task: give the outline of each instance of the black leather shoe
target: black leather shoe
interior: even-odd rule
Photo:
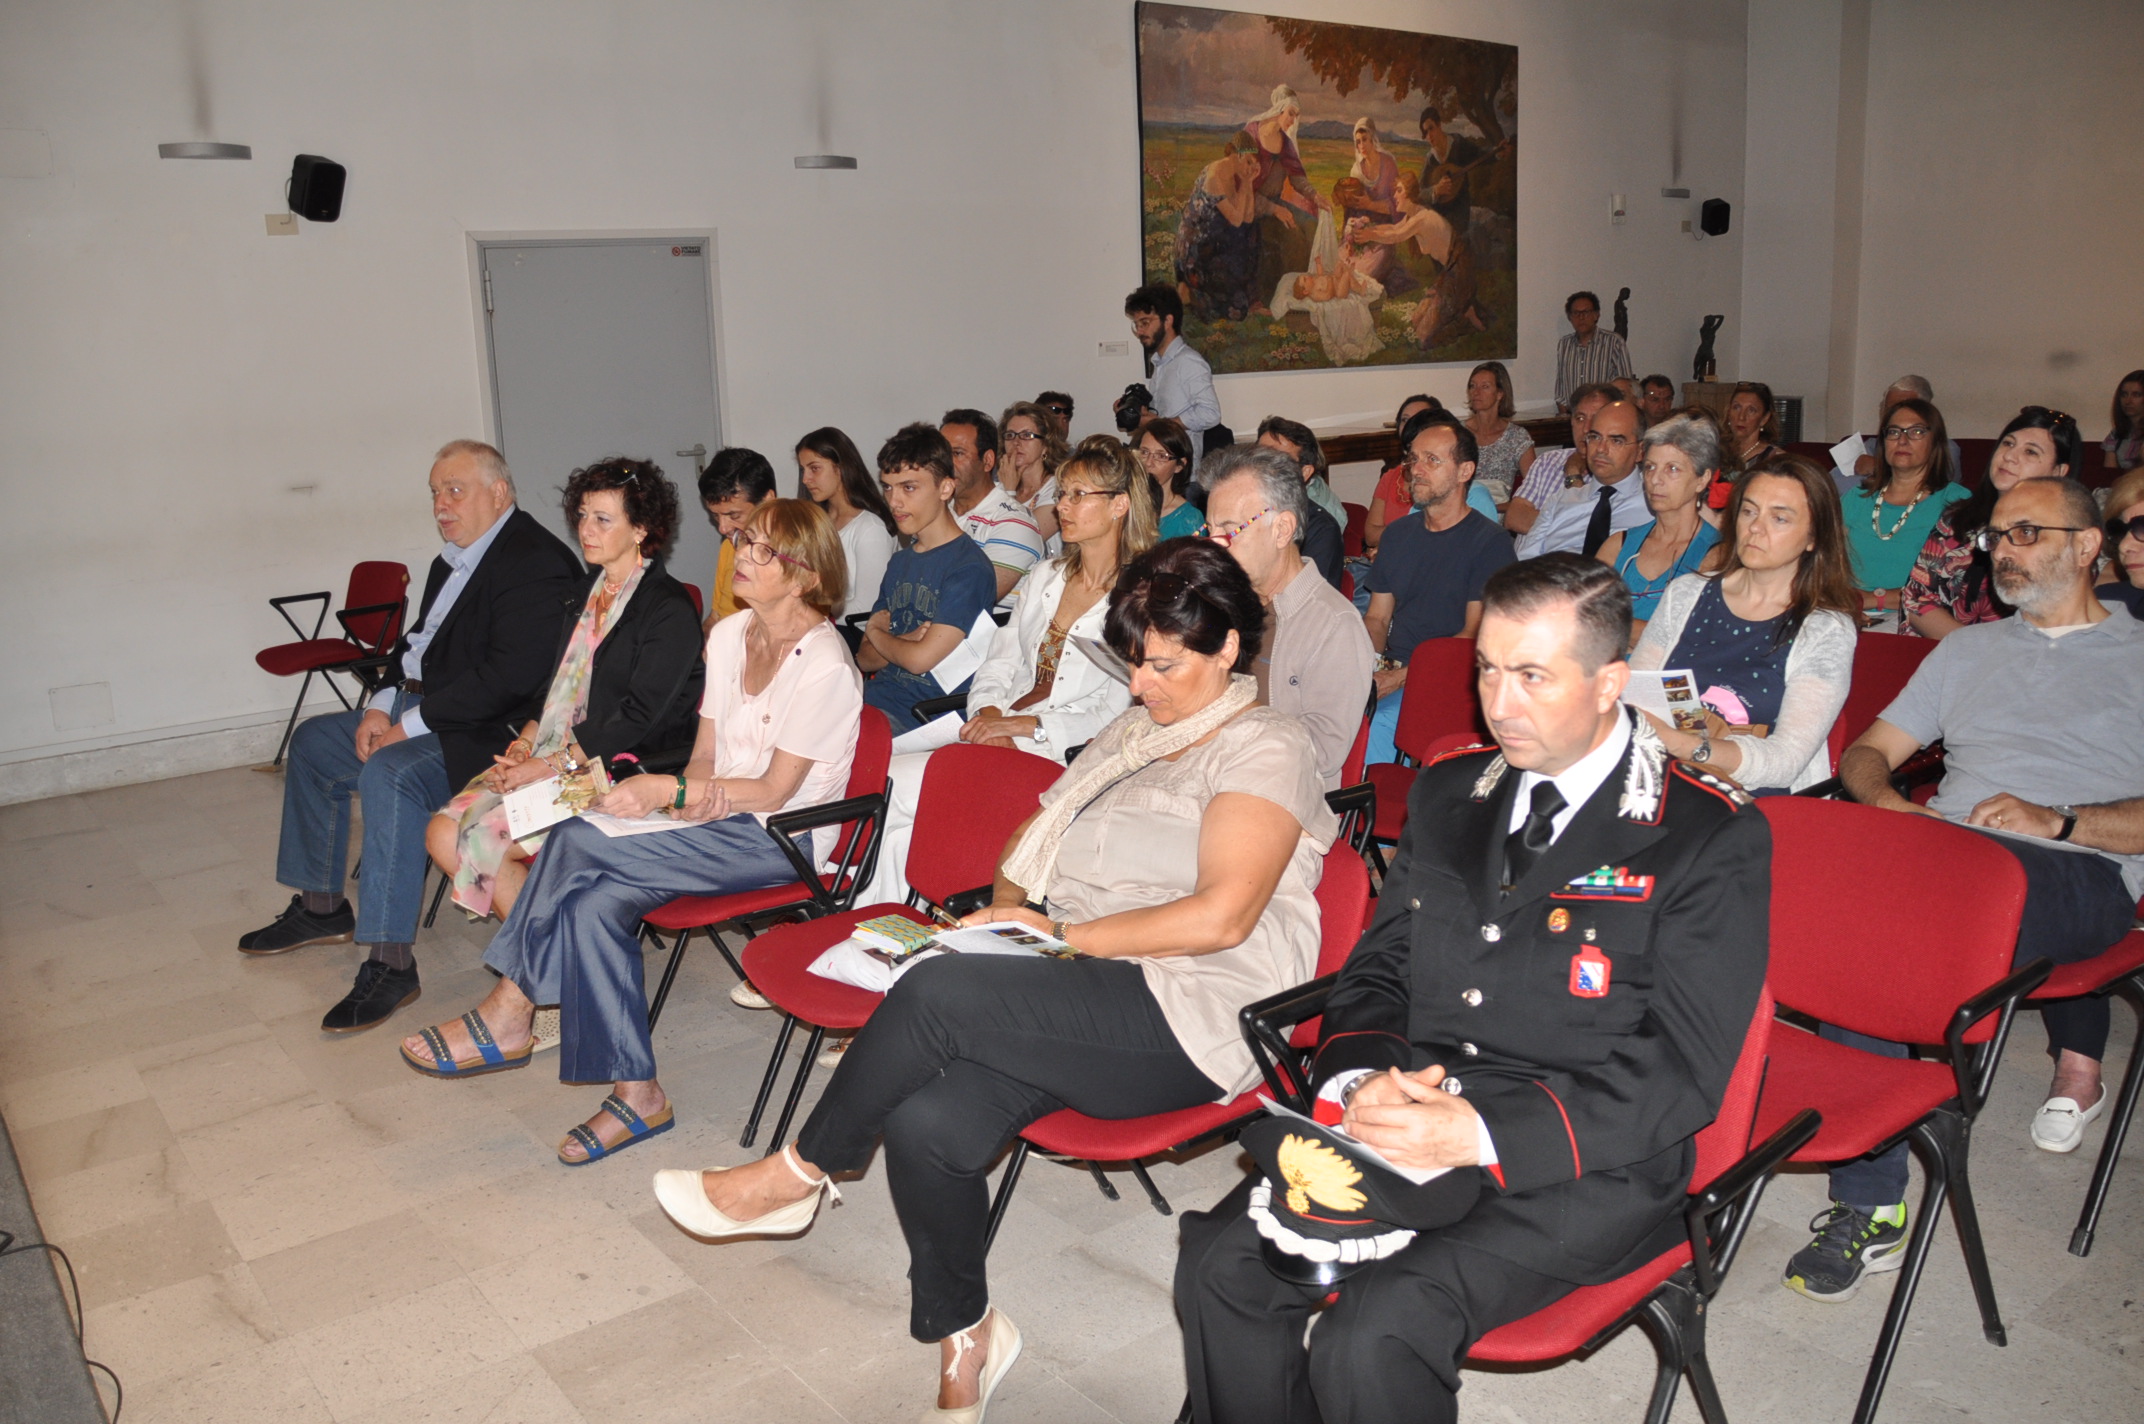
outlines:
[[[400,1007],[417,999],[422,994],[417,968],[395,969],[372,959],[360,964],[351,992],[324,1016],[320,1027],[324,1033],[348,1033],[368,1029],[386,1020]]]
[[[302,895],[293,895],[287,909],[270,925],[241,936],[237,946],[241,952],[253,955],[273,955],[312,945],[350,943],[354,936],[354,909],[346,902],[339,910],[327,915],[314,915],[305,909]]]

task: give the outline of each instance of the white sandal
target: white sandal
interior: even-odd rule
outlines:
[[[987,1315],[988,1333],[987,1351],[978,1388],[978,1399],[974,1405],[951,1409],[936,1407],[926,1418],[927,1424],[981,1424],[994,1392],[1019,1356],[1023,1342],[1019,1330],[1002,1311],[993,1307]],[[960,1362],[969,1349],[975,1348],[974,1334],[985,1322],[948,1336],[954,1343],[954,1359],[944,1372],[949,1379],[956,1377]]]
[[[701,1171],[666,1169],[654,1174],[653,1187],[659,1203],[673,1222],[694,1235],[712,1240],[743,1236],[783,1236],[800,1234],[812,1224],[823,1196],[830,1196],[837,1205],[842,1196],[829,1176],[810,1177],[802,1170],[791,1146],[786,1144],[779,1155],[795,1176],[815,1189],[810,1195],[741,1223],[725,1214],[707,1198]]]

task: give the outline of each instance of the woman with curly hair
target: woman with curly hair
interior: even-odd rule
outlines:
[[[553,679],[539,716],[526,722],[504,753],[434,816],[425,836],[431,858],[454,884],[453,901],[476,918],[507,915],[526,878],[528,860],[542,844],[543,832],[517,841],[509,834],[503,797],[518,788],[562,775],[599,758],[640,771],[661,771],[682,765],[692,746],[703,679],[699,617],[688,590],[665,571],[662,561],[676,532],[679,505],[676,489],[654,463],[612,456],[571,474],[562,496],[563,509],[585,560],[595,571],[564,634]]]

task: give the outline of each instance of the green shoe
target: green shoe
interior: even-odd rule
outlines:
[[[1783,1276],[1783,1285],[1812,1299],[1827,1303],[1844,1303],[1858,1292],[1865,1273],[1896,1271],[1902,1264],[1902,1253],[1907,1240],[1905,1204],[1880,1209],[1874,1216],[1836,1201],[1809,1224],[1817,1236],[1790,1259]]]

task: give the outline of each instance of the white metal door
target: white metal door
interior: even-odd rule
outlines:
[[[710,322],[710,269],[704,238],[487,242],[479,244],[496,429],[523,507],[572,544],[559,504],[559,492],[571,471],[606,455],[652,459],[672,478],[680,493],[680,535],[668,565],[675,576],[704,590],[716,567],[717,541],[697,502],[696,478],[708,452],[720,448]]]

